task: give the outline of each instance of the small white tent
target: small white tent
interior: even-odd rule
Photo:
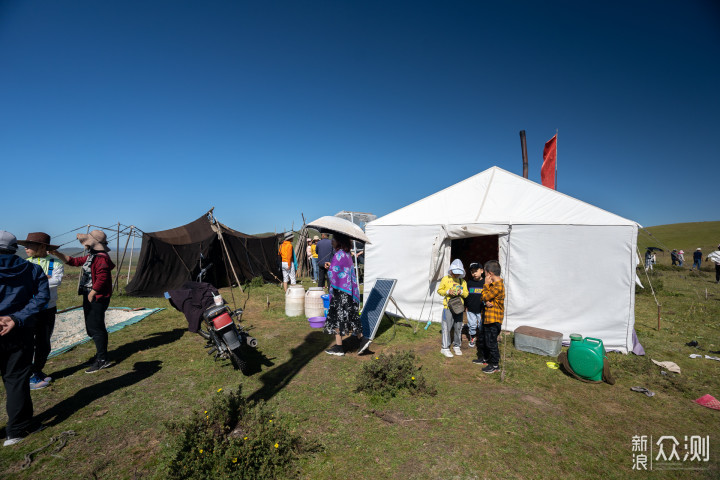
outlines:
[[[496,167],[492,168],[369,223],[366,232],[372,243],[366,245],[365,292],[369,292],[377,278],[395,278],[399,281],[392,295],[406,316],[423,321],[441,321],[442,299],[436,292],[439,280],[446,274],[452,258],[462,258],[466,270],[470,261],[499,260],[506,287],[506,317],[503,329],[510,330],[526,325],[562,332],[566,340],[571,332],[602,339],[607,349],[616,349],[625,353],[632,348],[632,335],[634,324],[636,245],[638,224]]]

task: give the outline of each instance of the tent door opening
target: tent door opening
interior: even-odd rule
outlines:
[[[482,265],[489,260],[499,260],[499,235],[486,235],[484,236],[469,237],[451,240],[451,260],[460,259],[469,276],[468,268],[471,262],[478,262]]]

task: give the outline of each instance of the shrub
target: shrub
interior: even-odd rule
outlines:
[[[652,293],[650,286],[648,285],[647,278],[641,278],[641,282],[643,283],[644,288],[639,287],[636,283],[635,287],[635,291],[636,295],[651,295]],[[652,282],[652,289],[657,293],[663,291],[664,289],[663,281],[660,279],[651,277],[650,281]]]
[[[411,350],[387,355],[382,354],[364,365],[357,378],[357,392],[365,392],[382,399],[388,399],[396,396],[401,391],[406,391],[411,394],[426,395],[434,396],[437,392],[434,386],[430,385],[420,372],[421,367],[415,365],[416,355]]]
[[[251,288],[259,288],[263,286],[265,282],[263,277],[261,276],[256,276],[258,277],[253,277],[251,281],[247,285]]]
[[[297,476],[296,461],[300,456],[317,448],[289,431],[270,411],[263,402],[256,403],[246,401],[239,390],[228,395],[219,392],[209,407],[193,414],[189,419],[166,424],[172,439],[167,446],[159,473],[159,478],[182,479],[209,479],[213,478],[258,479],[291,478]]]

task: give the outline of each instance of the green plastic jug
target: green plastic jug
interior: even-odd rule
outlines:
[[[571,341],[567,355],[570,366],[575,373],[579,376],[589,380],[598,381],[602,380],[602,375],[605,353],[603,342],[599,339],[588,337],[583,339],[581,335],[577,334],[570,334]]]

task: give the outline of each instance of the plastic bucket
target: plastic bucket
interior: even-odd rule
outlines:
[[[330,298],[329,294],[325,294],[321,297],[323,301],[323,304],[325,310],[329,309],[330,303]]]
[[[305,295],[305,305],[304,309],[306,318],[323,316],[324,312],[323,300],[322,297],[325,291],[320,287],[310,287]]]
[[[286,316],[293,317],[299,316],[303,314],[304,307],[305,291],[303,285],[290,285],[286,291],[285,302],[285,312]]]
[[[322,316],[315,316],[317,317],[312,317],[308,319],[310,327],[313,328],[320,328],[324,327],[326,321],[326,317]]]

